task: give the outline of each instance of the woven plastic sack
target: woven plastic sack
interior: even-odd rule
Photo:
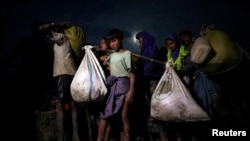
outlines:
[[[103,70],[98,60],[94,54],[91,49],[93,47],[89,45],[85,46],[84,45],[85,50],[85,54],[79,67],[72,81],[71,86],[71,94],[74,101],[79,102],[98,102],[103,101],[107,93],[106,80],[106,78]]]
[[[191,95],[188,89],[182,82],[179,77],[169,63],[166,64],[166,69],[154,92],[152,96],[151,103],[151,117],[158,120],[169,121],[203,121],[210,120],[210,118],[206,112],[198,105]]]

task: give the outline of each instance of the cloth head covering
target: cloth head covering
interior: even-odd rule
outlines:
[[[139,53],[143,56],[157,60],[160,60],[159,50],[156,43],[154,36],[153,36],[146,31],[141,31],[136,34],[136,39],[139,40],[142,36],[142,40],[141,53]],[[150,62],[151,61],[143,61],[144,75],[153,77],[157,77],[157,78],[161,77],[162,74],[161,69],[157,68],[160,66],[158,64]]]
[[[181,44],[178,36],[176,33],[172,33],[168,35],[166,39],[167,41],[168,39],[174,41],[176,45],[176,49],[172,51],[172,57],[174,60],[178,57]]]
[[[148,57],[153,57],[155,53],[155,51],[158,51],[157,45],[155,41],[155,38],[146,31],[142,31],[136,34],[136,39],[139,40],[139,38],[143,37],[142,38],[141,54],[142,55],[144,55]]]

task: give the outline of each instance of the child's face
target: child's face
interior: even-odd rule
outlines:
[[[110,46],[112,50],[118,51],[121,47],[121,40],[118,38],[113,38],[115,39],[111,39],[109,43]]]
[[[100,45],[101,49],[107,49],[108,46],[106,41],[103,39],[101,39]]]

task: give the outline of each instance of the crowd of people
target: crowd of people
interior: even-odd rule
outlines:
[[[57,141],[78,141],[82,140],[97,141],[108,141],[112,140],[129,141],[135,140],[140,141],[175,141],[179,140],[186,141],[207,141],[211,135],[210,131],[212,127],[217,127],[226,128],[234,125],[228,116],[233,115],[221,103],[220,84],[212,77],[207,77],[211,85],[215,87],[218,93],[205,96],[212,97],[209,105],[205,105],[200,99],[198,90],[203,84],[195,79],[198,75],[203,75],[191,60],[191,50],[196,38],[194,38],[191,30],[184,30],[179,33],[171,33],[165,39],[161,49],[157,44],[154,36],[145,30],[141,31],[136,34],[136,40],[138,40],[140,51],[140,56],[134,56],[132,51],[126,49],[123,45],[124,34],[122,30],[118,28],[113,28],[104,36],[100,40],[100,48],[92,49],[103,68],[107,81],[108,95],[106,100],[101,103],[85,103],[85,104],[74,102],[71,96],[70,89],[70,85],[84,54],[79,55],[72,47],[72,41],[66,36],[67,30],[76,25],[69,22],[43,24],[39,28],[41,32],[46,33],[48,38],[53,42],[54,59],[53,68],[54,87],[55,105],[57,129]],[[208,114],[211,118],[211,121],[201,122],[174,122],[162,121],[154,119],[150,116],[150,102],[153,94],[165,70],[165,64],[170,63],[171,67],[175,70],[181,80],[187,87],[196,101]],[[241,119],[247,115],[248,117],[248,105],[244,105],[244,114],[239,118]],[[82,47],[87,43],[82,37],[78,45]],[[83,114],[86,118],[79,119],[79,114]],[[246,123],[242,121],[244,123],[234,127],[238,128]],[[79,121],[86,122],[86,124],[79,124]],[[143,57],[151,58],[152,60],[143,59]],[[89,127],[86,128],[78,127],[81,125]],[[85,132],[83,137],[81,132]],[[151,61],[156,59],[157,62]]]

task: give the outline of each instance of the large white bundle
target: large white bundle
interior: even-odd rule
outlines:
[[[94,54],[91,50],[92,46],[88,45],[86,46],[85,47],[85,55],[72,81],[71,86],[71,94],[74,101],[79,102],[88,102],[92,101],[93,102],[97,102],[102,101],[107,93],[106,80],[106,78],[103,70],[98,60]]]
[[[188,89],[182,82],[179,77],[171,66],[167,63],[166,68],[166,70],[156,88],[152,96],[151,103],[151,117],[159,120],[168,121],[201,121],[210,120],[210,118],[206,112],[198,105],[191,95]]]

